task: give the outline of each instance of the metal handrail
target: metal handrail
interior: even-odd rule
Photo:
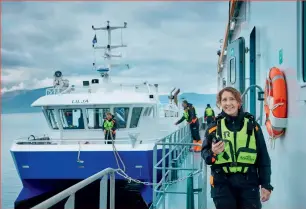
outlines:
[[[32,209],[36,209],[49,208],[66,198],[69,197],[65,205],[65,209],[69,204],[69,208],[74,208],[74,204],[75,194],[76,192],[97,180],[102,178],[100,185],[100,194],[104,193],[105,194],[106,192],[106,197],[104,197],[104,201],[103,201],[100,196],[100,207],[98,208],[106,208],[107,200],[107,191],[105,192],[101,191],[102,188],[107,189],[107,179],[109,179],[104,177],[108,177],[106,176],[110,174],[110,209],[114,209],[115,207],[115,174],[116,170],[111,168],[107,168],[103,170],[72,186],[52,197],[33,207]]]
[[[252,88],[257,88],[262,92],[264,92],[262,88],[258,85],[252,85],[250,86],[245,90],[241,96],[242,100],[247,94],[248,96],[248,91]],[[263,111],[263,101],[261,101],[260,104],[260,116],[255,120],[257,121],[259,120],[260,121],[259,124],[262,125]]]
[[[66,88],[67,89],[63,89],[56,87],[50,87],[45,90],[45,95],[49,95],[68,94],[72,92],[75,93],[85,92],[92,93],[97,93],[92,91],[96,90],[100,90],[98,89],[108,87],[110,88],[114,86],[118,88],[117,89],[122,91],[125,89],[132,89],[136,92],[140,92],[151,94],[158,94],[158,90],[157,92],[156,88],[151,88],[154,86],[150,84],[126,84],[114,83],[112,84],[108,84],[108,86],[95,85],[93,86],[85,86],[87,87],[81,86],[71,85]]]
[[[152,204],[150,208],[155,209],[160,201],[163,200],[163,208],[165,208],[165,194],[168,193],[182,194],[186,194],[186,192],[179,191],[173,192],[168,192],[167,190],[168,186],[167,181],[175,179],[171,183],[175,182],[177,177],[176,172],[179,170],[191,171],[194,173],[199,173],[203,170],[204,179],[206,178],[206,164],[204,165],[205,169],[203,169],[203,165],[201,165],[200,169],[190,168],[180,168],[180,164],[182,163],[189,152],[188,148],[196,145],[190,142],[191,137],[189,125],[187,125],[182,128],[166,137],[155,142],[153,153],[153,200]],[[162,146],[162,156],[157,163],[157,146]],[[201,191],[201,195],[206,196],[207,195],[206,191],[205,180],[200,180],[204,183],[204,187],[203,187],[205,191]],[[157,183],[157,170],[162,171],[161,179]],[[199,204],[201,201],[201,207],[206,208],[206,203],[202,203],[203,201],[199,199]],[[199,118],[199,123],[203,123],[204,119],[203,117]],[[179,162],[174,166],[173,162]],[[166,166],[166,161],[168,161],[168,166]],[[186,175],[186,179],[191,177]],[[166,154],[166,149],[168,150]],[[203,163],[203,161],[200,162]]]
[[[24,139],[22,140],[14,140],[14,143],[23,142],[52,142],[56,143],[56,142],[60,143],[64,143],[64,145],[70,145],[75,143],[77,146],[78,142],[99,142],[103,143],[109,141],[113,141],[109,139],[92,139],[88,140],[84,139],[80,140],[73,139],[59,140],[40,140],[34,139],[36,140],[30,140]],[[114,141],[116,145],[116,142],[128,142],[126,143],[120,143],[123,145],[130,144],[130,140],[118,139],[117,139]],[[145,140],[140,140],[142,141],[141,144],[147,144],[144,142],[149,142],[152,144],[157,140],[155,139],[149,139]]]
[[[76,145],[80,142],[99,142],[103,143],[107,141],[111,141],[113,140],[105,139],[101,139],[101,137],[95,139],[91,138],[87,139],[75,139],[77,138],[71,139],[52,139],[50,138],[49,140],[43,139],[45,140],[40,140],[40,138],[45,138],[49,136],[44,135],[42,136],[33,136],[36,138],[33,140],[29,140],[28,137],[21,137],[17,139],[14,140],[14,143],[23,142],[51,142],[58,143],[71,144],[75,143]],[[140,142],[141,141],[141,144],[150,144],[154,143],[163,139],[163,138],[158,137],[160,138],[145,138],[141,140],[140,140],[136,140]],[[129,137],[119,137],[121,138],[116,138],[115,143],[118,142],[127,142],[125,143],[118,143],[121,144],[130,144],[131,142]],[[167,137],[170,135],[166,136]]]
[[[164,184],[162,183],[167,179],[168,175],[171,178],[170,176],[171,174],[170,170],[166,171],[165,166],[166,168],[166,146],[162,144],[169,140],[170,141],[172,141],[177,142],[179,138],[183,138],[183,136],[190,135],[190,132],[188,132],[188,126],[184,126],[184,127],[174,132],[162,139],[156,141],[153,150],[153,199],[151,207],[155,209],[157,205],[158,200],[161,198],[161,193],[157,192],[159,187],[163,186],[163,191],[166,189]],[[162,149],[162,159],[161,157],[162,163],[162,176],[159,182],[157,182],[157,171],[156,166],[158,166],[159,165],[157,161],[157,147],[159,143],[161,143]],[[171,159],[172,155],[168,155],[169,163],[170,164],[172,160]],[[171,151],[172,145],[168,145],[169,151]],[[177,152],[174,152],[174,157],[176,157]]]

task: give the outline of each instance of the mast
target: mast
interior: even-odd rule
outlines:
[[[125,21],[123,26],[111,26],[109,25],[110,21],[107,21],[107,26],[105,27],[99,27],[97,28],[92,25],[92,29],[95,31],[102,30],[106,30],[108,35],[108,44],[105,46],[95,46],[96,42],[97,44],[97,40],[96,33],[92,41],[94,50],[99,49],[104,49],[104,59],[105,59],[107,63],[107,67],[105,68],[96,68],[96,64],[94,61],[93,66],[99,72],[105,83],[106,81],[106,84],[109,80],[109,74],[112,66],[117,66],[121,64],[112,64],[111,62],[111,58],[114,57],[122,57],[121,53],[117,54],[112,54],[112,49],[123,47],[127,47],[127,45],[124,45],[122,42],[122,35],[121,38],[121,45],[112,45],[111,42],[111,31],[114,30],[119,29],[123,29],[127,28],[127,24]],[[129,65],[127,64],[123,64],[126,65],[129,69]]]

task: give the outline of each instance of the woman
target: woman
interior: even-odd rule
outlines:
[[[269,200],[271,192],[274,188],[270,185],[271,167],[270,159],[262,132],[260,127],[252,115],[243,111],[241,105],[242,105],[241,94],[235,89],[231,87],[226,87],[217,94],[217,104],[219,108],[221,107],[222,111],[211,125],[206,129],[205,138],[202,149],[202,156],[208,165],[211,165],[211,196],[217,209],[238,209],[261,208],[261,204],[260,200],[264,202]],[[261,191],[261,199],[260,197],[259,188]]]

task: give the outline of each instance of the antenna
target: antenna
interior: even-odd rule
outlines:
[[[101,77],[103,77],[105,82],[108,82],[109,77],[109,73],[111,69],[111,66],[117,66],[118,64],[115,65],[111,64],[111,58],[114,57],[122,57],[122,55],[121,53],[117,54],[113,54],[111,53],[112,49],[123,47],[127,47],[127,45],[124,45],[122,42],[122,30],[121,33],[121,45],[112,45],[111,42],[111,32],[112,30],[121,29],[121,30],[127,28],[127,24],[125,21],[123,26],[111,26],[109,25],[110,21],[107,21],[107,26],[105,27],[99,27],[97,28],[92,25],[92,29],[95,31],[102,30],[106,30],[108,35],[108,44],[105,46],[95,46],[96,42],[97,44],[97,38],[95,33],[95,35],[92,42],[93,44],[93,48],[96,49],[103,49],[105,50],[104,55],[104,59],[108,60],[107,61],[107,67],[102,67],[97,69],[97,70],[101,75]],[[94,61],[93,66],[96,70],[96,65]],[[127,64],[123,64],[126,66],[127,66]]]

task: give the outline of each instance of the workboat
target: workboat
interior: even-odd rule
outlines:
[[[93,50],[103,49],[104,53],[104,60],[106,64],[99,68],[94,62],[93,67],[99,75],[88,80],[84,80],[78,84],[73,84],[59,71],[55,71],[53,86],[46,89],[46,94],[33,102],[32,106],[41,108],[51,132],[39,135],[30,132],[28,137],[15,140],[11,148],[11,153],[23,187],[15,203],[15,208],[30,208],[57,193],[79,182],[108,167],[119,169],[115,181],[126,181],[130,178],[145,182],[152,182],[153,174],[153,148],[156,141],[172,133],[181,127],[173,124],[182,116],[178,101],[178,95],[180,90],[175,88],[171,90],[168,103],[162,104],[159,99],[158,84],[151,84],[145,81],[141,83],[116,83],[111,80],[111,70],[116,68],[119,64],[113,64],[111,57],[121,57],[121,55],[112,54],[112,49],[128,46],[123,44],[111,45],[111,31],[118,29],[127,29],[127,22],[122,26],[110,26],[108,21],[106,27],[92,27],[93,31],[105,30],[108,34],[108,44],[104,46],[97,46],[97,37],[95,33],[93,40]],[[111,112],[117,124],[116,137],[110,144],[106,142],[102,127],[107,112]],[[93,186],[78,193],[79,198],[77,206],[90,206],[100,201],[95,196]],[[137,188],[147,206],[152,202],[152,186],[142,184]],[[126,63],[120,66],[130,67]],[[157,155],[161,155],[161,150],[158,150]],[[87,195],[89,190],[92,195]]]

